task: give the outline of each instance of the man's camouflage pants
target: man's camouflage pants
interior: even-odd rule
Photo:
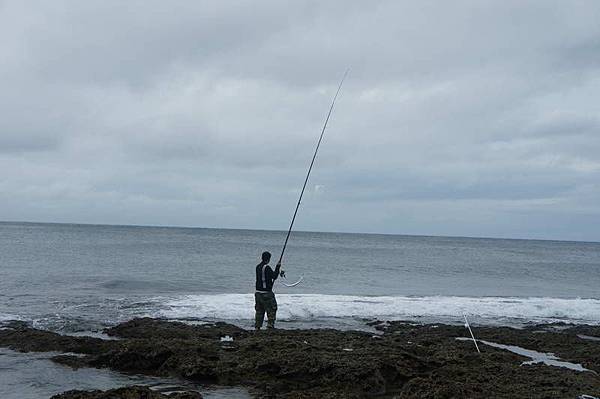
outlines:
[[[277,304],[274,293],[272,292],[255,292],[255,308],[256,312],[255,317],[255,328],[259,329],[263,326],[264,317],[265,311],[268,319],[267,328],[274,328],[275,320],[276,320]]]

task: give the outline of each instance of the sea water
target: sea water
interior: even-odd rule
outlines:
[[[517,325],[538,322],[561,321],[575,323],[600,324],[600,243],[473,238],[331,233],[293,232],[283,265],[291,282],[304,275],[303,283],[291,289],[276,282],[279,327],[311,327],[364,328],[365,319],[401,319],[461,322],[463,313],[476,323]],[[69,334],[96,333],[106,327],[135,317],[146,316],[197,322],[224,320],[246,327],[252,326],[255,267],[263,250],[270,250],[277,259],[286,232],[274,231],[58,224],[0,223],[0,321],[24,320],[37,327]]]
[[[283,265],[291,282],[304,275],[303,283],[291,289],[276,283],[280,319],[285,322],[342,324],[365,318],[403,319],[424,317],[461,320],[463,312],[482,323],[507,323],[557,321],[600,324],[600,243],[387,235],[293,232]],[[63,332],[92,331],[138,316],[146,316],[193,320],[229,320],[244,325],[252,320],[255,270],[262,251],[269,250],[276,259],[286,232],[211,229],[51,224],[0,223],[0,321],[12,319],[31,321],[35,326]]]

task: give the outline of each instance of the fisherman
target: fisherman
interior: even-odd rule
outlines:
[[[265,311],[268,319],[267,328],[274,328],[276,318],[277,304],[275,296],[272,290],[274,282],[280,274],[281,262],[277,263],[275,270],[273,271],[269,264],[272,254],[266,251],[262,253],[262,261],[256,267],[256,277],[255,308],[256,312],[255,317],[255,329],[259,331],[263,324]]]

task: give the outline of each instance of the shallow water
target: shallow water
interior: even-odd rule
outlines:
[[[591,336],[580,334],[579,333],[578,337],[582,339],[594,341],[600,341],[600,337]]]
[[[130,385],[146,385],[154,389],[167,392],[180,389],[193,390],[201,392],[204,398],[215,399],[247,399],[251,397],[247,391],[241,388],[217,388],[200,386],[176,380],[136,375],[128,375],[114,372],[104,369],[83,368],[75,370],[65,366],[59,365],[49,360],[55,353],[20,353],[5,349],[0,349],[0,398],[7,399],[47,399],[56,394],[73,389],[89,390],[98,389],[110,389]]]
[[[522,365],[529,365],[541,363],[550,366],[561,367],[581,372],[587,371],[588,372],[593,372],[593,371],[585,368],[580,364],[562,361],[552,353],[544,353],[512,345],[506,345],[478,339],[477,342],[489,346],[509,351],[522,356],[530,358],[532,360],[523,362]],[[465,341],[472,341],[472,338],[461,337],[456,340]]]

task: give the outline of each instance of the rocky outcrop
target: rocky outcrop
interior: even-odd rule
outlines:
[[[575,398],[578,394],[600,394],[600,379],[595,372],[581,372],[543,365],[521,365],[525,358],[510,352],[490,347],[482,347],[482,354],[476,353],[472,342],[455,340],[469,334],[462,326],[418,325],[403,322],[373,323],[379,334],[327,329],[303,330],[279,330],[252,332],[224,323],[195,326],[173,322],[145,318],[135,319],[105,331],[119,340],[64,336],[50,332],[32,329],[20,322],[0,331],[0,346],[23,351],[49,351],[72,352],[53,357],[54,361],[73,367],[94,367],[161,376],[172,376],[209,384],[249,386],[259,397],[280,398],[479,398]],[[589,336],[600,337],[600,327],[536,326],[524,329],[481,327],[473,329],[478,338],[556,354],[565,360],[578,362],[591,370],[600,371],[600,341],[579,338],[583,330]],[[227,335],[234,340],[220,340]],[[80,396],[93,399],[99,396]]]
[[[173,393],[168,395],[153,391],[146,387],[139,386],[123,387],[106,391],[79,391],[75,390],[66,392],[52,397],[51,399],[202,399],[202,395],[198,393],[192,392]]]

